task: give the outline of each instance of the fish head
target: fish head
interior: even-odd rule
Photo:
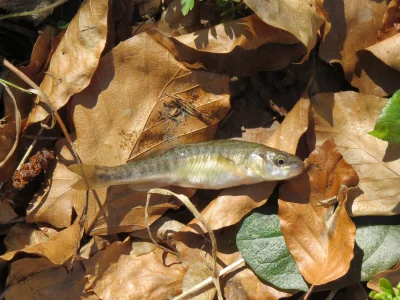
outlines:
[[[258,152],[251,155],[251,169],[252,173],[257,175],[268,181],[283,180],[292,178],[301,174],[304,168],[304,164],[302,160],[296,156],[283,151],[281,151],[274,149],[271,148],[267,149],[263,149],[263,151],[256,151]]]

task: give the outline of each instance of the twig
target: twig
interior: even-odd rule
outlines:
[[[2,82],[0,82],[4,87],[7,92],[11,98],[14,106],[15,114],[15,125],[16,129],[15,140],[13,145],[6,157],[0,162],[0,167],[1,167],[5,164],[15,151],[17,147],[19,140],[20,133],[21,129],[21,116],[19,112],[16,100],[13,94],[7,85]]]
[[[172,300],[180,300],[197,291],[200,290],[211,283],[212,283],[212,277],[210,277],[195,286],[178,296],[173,298]],[[244,263],[244,259],[242,258],[228,266],[219,272],[218,276],[220,277],[224,275],[237,267],[243,263]]]
[[[28,158],[31,152],[36,144],[38,140],[39,139],[34,139],[29,147],[26,152],[24,156],[21,160],[16,170],[19,171],[21,167],[25,162]],[[37,135],[40,136],[42,133],[44,129],[45,128],[41,127]]]
[[[6,15],[0,16],[0,20],[3,20],[9,18],[16,17],[27,16],[41,13],[54,8],[63,4],[69,0],[61,0],[57,2],[50,5],[37,10],[24,12],[14,13]]]
[[[186,196],[181,194],[176,194],[168,190],[164,189],[152,189],[148,191],[148,194],[158,194],[162,195],[173,196],[180,200],[200,221],[207,230],[209,234],[211,240],[212,248],[213,266],[212,281],[216,287],[218,298],[219,300],[223,299],[221,290],[219,282],[217,266],[216,262],[217,260],[217,245],[215,236],[212,230],[204,218],[196,208]],[[151,233],[148,224],[147,220],[146,226],[151,238]],[[147,211],[145,209],[145,214],[148,219]]]

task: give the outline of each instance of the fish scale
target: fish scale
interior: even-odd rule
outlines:
[[[89,182],[88,187],[83,179],[79,179],[72,187],[78,189],[92,189],[123,184],[129,184],[131,188],[138,190],[147,190],[151,188],[160,187],[171,185],[187,187],[210,189],[218,189],[247,184],[251,184],[265,181],[284,180],[299,175],[303,169],[303,162],[297,157],[288,153],[260,144],[233,140],[219,140],[213,141],[177,146],[158,155],[138,160],[122,165],[111,167],[87,165],[70,165],[70,169],[82,177],[82,171]]]

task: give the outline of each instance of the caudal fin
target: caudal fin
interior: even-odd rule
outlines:
[[[74,189],[81,190],[85,190],[99,188],[103,186],[100,186],[96,177],[96,166],[92,165],[76,164],[74,164],[68,167],[72,172],[73,172],[82,177],[70,187]],[[85,175],[87,182],[87,184],[84,178]],[[84,173],[84,177],[83,175],[82,173]]]

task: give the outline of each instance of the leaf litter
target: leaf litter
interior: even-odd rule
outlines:
[[[346,288],[343,279],[353,276],[347,285],[353,283],[358,274],[365,281],[395,265],[399,261],[395,245],[398,223],[383,225],[374,219],[368,226],[356,228],[349,216],[389,216],[398,214],[400,195],[397,189],[399,154],[398,144],[383,141],[369,135],[388,100],[384,98],[398,91],[399,62],[396,53],[398,41],[398,1],[343,3],[343,8],[330,1],[270,1],[246,0],[244,5],[233,3],[235,17],[222,23],[221,8],[212,3],[195,2],[192,10],[185,16],[181,15],[182,1],[176,0],[168,4],[156,24],[141,26],[146,14],[154,16],[145,5],[139,8],[140,19],[129,14],[137,8],[122,2],[110,9],[109,1],[87,1],[81,6],[65,32],[57,36],[53,26],[47,26],[39,36],[28,67],[20,70],[39,85],[68,127],[70,134],[64,138],[55,130],[39,134],[46,138],[59,139],[56,143],[27,140],[25,134],[36,131],[36,122],[43,122],[49,115],[41,100],[32,106],[32,96],[10,87],[15,96],[18,112],[5,100],[5,112],[21,113],[23,130],[18,137],[15,121],[5,116],[6,123],[0,126],[0,158],[5,158],[15,141],[18,145],[7,163],[0,168],[1,180],[9,181],[28,147],[37,152],[43,145],[54,149],[56,158],[45,171],[40,170],[18,195],[26,197],[24,201],[7,198],[3,184],[0,191],[1,207],[0,221],[7,251],[0,256],[0,268],[10,270],[4,280],[6,298],[39,297],[44,299],[61,293],[69,298],[108,299],[121,298],[138,299],[175,298],[202,281],[210,282],[213,271],[212,249],[209,235],[202,224],[171,197],[153,195],[149,208],[149,219],[145,218],[146,192],[136,192],[123,185],[86,192],[70,189],[77,176],[67,168],[78,159],[71,153],[70,138],[82,163],[111,166],[151,155],[175,145],[214,139],[218,136],[233,137],[265,144],[306,158],[307,173],[279,185],[279,220],[285,242],[280,241],[283,251],[291,255],[306,282],[317,290],[340,289],[335,297],[347,293],[360,296],[363,288],[357,283]],[[190,197],[216,236],[218,271],[225,270],[219,280],[225,299],[276,299],[291,296],[307,288],[287,289],[289,283],[271,285],[257,268],[243,264],[243,259],[265,259],[261,252],[238,249],[236,245],[237,235],[245,218],[257,207],[274,205],[276,181],[213,192],[171,187],[170,191]],[[147,221],[157,242],[177,250],[178,257],[154,247],[145,231]],[[213,299],[216,290],[208,283],[190,296],[194,299]],[[330,70],[320,73],[317,55],[328,63]],[[27,88],[13,73],[9,78],[15,85]],[[305,73],[290,70],[296,63],[304,67]],[[256,237],[260,234],[256,226],[250,233]],[[243,107],[254,105],[255,114]],[[322,94],[319,89],[340,92]],[[233,90],[235,82],[241,86],[237,92]],[[73,269],[66,272],[74,256]],[[335,79],[327,78],[333,69]],[[86,229],[81,240],[81,226]],[[242,114],[229,113],[230,108]],[[363,257],[357,247],[365,251]],[[274,101],[281,96],[285,101]],[[283,276],[278,267],[277,276]],[[128,27],[135,22],[133,30]]]

